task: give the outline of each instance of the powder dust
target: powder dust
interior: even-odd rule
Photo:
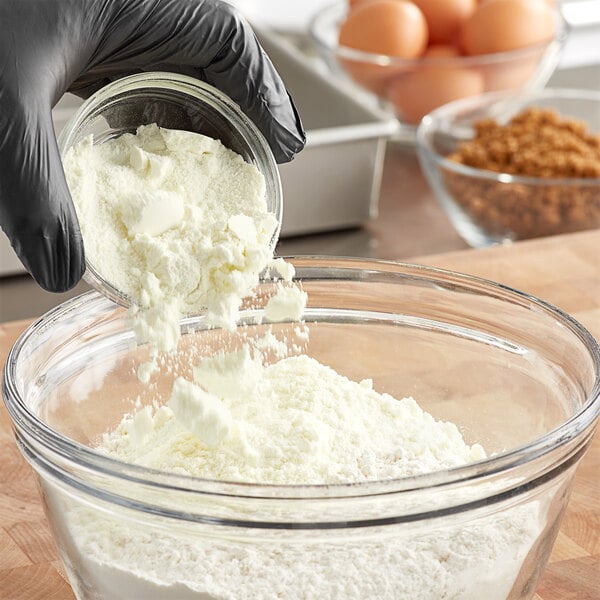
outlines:
[[[125,297],[130,304],[129,316],[138,341],[149,344],[152,359],[140,367],[139,378],[147,383],[157,367],[157,353],[175,351],[180,338],[180,321],[183,316],[204,313],[208,325],[235,330],[242,300],[251,295],[263,271],[271,265],[288,282],[293,276],[293,267],[273,258],[272,240],[278,224],[267,206],[264,177],[256,167],[215,139],[195,133],[161,128],[153,124],[139,127],[135,134],[125,134],[96,145],[91,135],[68,150],[64,158],[65,171],[84,239],[87,260],[104,281]],[[275,298],[269,312],[278,320],[286,319],[285,304],[297,316],[301,315],[306,296],[294,286],[281,286],[278,290],[287,300],[282,307]]]

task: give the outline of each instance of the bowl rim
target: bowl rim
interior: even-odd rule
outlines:
[[[214,480],[175,474],[128,463],[102,454],[59,433],[49,426],[31,410],[21,396],[14,380],[19,353],[33,334],[49,323],[57,321],[78,309],[95,307],[116,310],[115,304],[94,290],[84,293],[57,306],[29,325],[12,346],[7,357],[2,378],[2,393],[15,430],[35,440],[36,444],[70,462],[115,478],[169,489],[194,491],[222,496],[259,497],[266,499],[305,499],[348,498],[440,488],[467,481],[480,480],[527,464],[573,441],[595,425],[600,415],[600,345],[584,326],[564,311],[539,298],[500,283],[464,273],[406,262],[322,256],[302,256],[290,258],[298,268],[307,267],[344,271],[352,270],[359,273],[370,270],[445,281],[453,285],[461,285],[467,289],[481,289],[516,300],[552,316],[578,338],[588,351],[595,370],[595,380],[583,406],[561,424],[524,444],[493,455],[482,460],[457,467],[398,479],[335,484],[283,485]]]
[[[588,89],[564,88],[546,88],[536,91],[524,91],[516,94],[512,91],[500,91],[488,92],[455,100],[439,107],[424,116],[417,128],[416,141],[419,155],[426,154],[426,159],[433,161],[436,167],[472,178],[484,179],[501,183],[508,183],[541,186],[576,185],[583,187],[593,187],[600,186],[600,177],[543,177],[519,175],[476,168],[453,161],[442,155],[433,148],[427,136],[436,127],[440,120],[452,120],[453,116],[463,111],[480,107],[506,104],[508,108],[518,108],[519,104],[530,103],[539,100],[547,100],[588,101],[597,103],[600,110],[600,91]]]
[[[563,47],[567,40],[570,28],[558,4],[552,8],[557,26],[555,34],[551,39],[513,50],[469,56],[445,57],[421,57],[410,59],[359,50],[346,46],[332,45],[320,35],[319,30],[324,21],[347,14],[347,5],[338,2],[323,8],[315,13],[310,20],[308,27],[309,36],[319,49],[333,54],[337,57],[346,60],[360,62],[383,67],[401,67],[405,68],[427,66],[460,66],[464,67],[496,64],[514,60],[523,59],[552,47],[559,49]]]

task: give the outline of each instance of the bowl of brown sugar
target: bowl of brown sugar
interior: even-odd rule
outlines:
[[[422,168],[436,196],[459,233],[471,246],[478,247],[600,227],[600,92],[588,90],[560,89],[548,89],[518,96],[504,93],[490,93],[453,102],[436,109],[423,119],[417,133],[417,147]]]

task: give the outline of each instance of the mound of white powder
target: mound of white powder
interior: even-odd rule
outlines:
[[[422,410],[412,398],[397,399],[374,391],[371,381],[353,382],[308,356],[290,357],[265,366],[245,348],[237,352],[206,359],[195,368],[195,385],[180,378],[176,381],[169,403],[154,413],[147,407],[122,421],[118,428],[105,436],[100,449],[115,458],[152,468],[209,479],[276,484],[307,484],[340,483],[398,478],[452,467],[485,458],[482,446],[467,446],[455,424],[438,421]]]
[[[542,526],[540,506],[535,502],[466,522],[452,519],[422,523],[431,529],[423,531],[405,525],[346,530],[337,541],[334,532],[312,532],[291,541],[289,533],[260,532],[243,542],[232,528],[189,524],[176,531],[168,519],[155,532],[144,525],[80,508],[67,514],[68,527],[80,554],[83,577],[95,580],[95,591],[112,600],[151,599],[156,600],[443,600],[505,600]],[[455,425],[433,419],[410,398],[398,399],[376,392],[369,380],[354,382],[305,355],[289,357],[267,366],[245,348],[203,360],[194,370],[194,383],[178,378],[168,403],[155,410],[148,406],[123,419],[115,430],[105,435],[98,449],[104,454],[132,463],[181,474],[223,480],[283,484],[334,483],[396,478],[457,466],[486,457],[481,445],[467,445]]]

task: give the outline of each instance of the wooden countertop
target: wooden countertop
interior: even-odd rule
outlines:
[[[479,250],[463,250],[440,255],[414,258],[414,262],[451,269],[487,278],[530,293],[551,303],[569,313],[587,328],[600,341],[600,230],[587,232],[527,241],[508,246]],[[597,433],[589,450],[578,467],[571,497],[550,559],[537,590],[534,600],[600,600],[600,434]]]
[[[520,243],[510,246],[481,250],[465,250],[417,258],[417,262],[453,269],[489,278],[534,294],[560,307],[574,316],[600,340],[600,230]],[[3,403],[0,410],[0,600],[72,600],[74,596],[63,576],[30,469],[16,447]],[[537,591],[536,600],[600,600],[600,435],[597,435],[592,446],[579,467],[573,491],[552,556]],[[0,364],[4,364],[8,350],[27,322],[0,323]]]

